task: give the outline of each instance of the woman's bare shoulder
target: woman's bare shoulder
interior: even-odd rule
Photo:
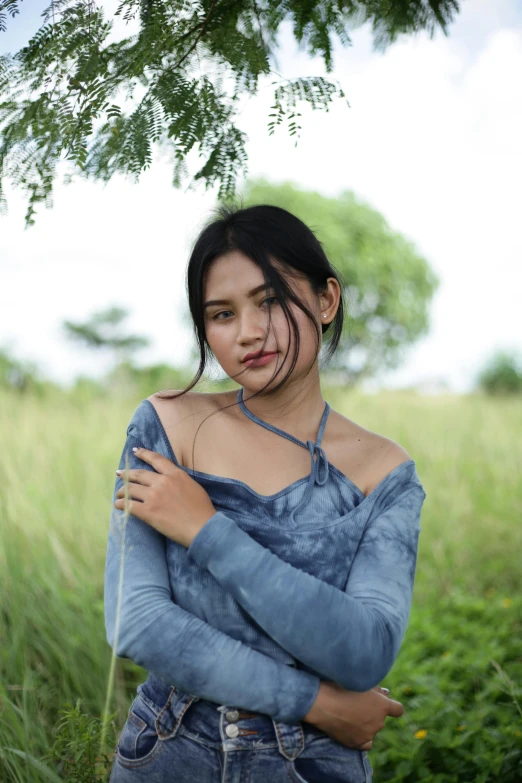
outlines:
[[[337,430],[339,434],[338,449],[341,459],[346,461],[346,468],[345,475],[353,474],[355,469],[359,479],[358,485],[366,496],[390,473],[401,464],[411,459],[410,455],[401,445],[389,438],[367,429],[337,412],[334,412],[337,422]]]
[[[365,494],[368,494],[389,474],[400,465],[410,460],[411,458],[408,452],[399,444],[390,439],[383,436],[375,434],[375,449],[371,457],[371,479]]]
[[[192,408],[191,392],[180,394],[181,390],[170,390],[162,390],[151,395],[147,399],[153,406],[162,422],[168,421],[171,425],[180,420],[180,417],[184,417],[191,406]],[[178,395],[175,397],[163,398],[161,394],[172,395]]]
[[[150,395],[147,399],[153,405],[159,418],[167,433],[171,432],[176,425],[187,424],[189,436],[201,421],[203,417],[227,404],[229,393],[210,393],[189,391],[181,394],[181,390],[163,390]],[[162,394],[170,396],[162,398]],[[178,395],[173,398],[169,395]]]

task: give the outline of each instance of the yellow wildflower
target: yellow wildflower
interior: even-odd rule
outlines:
[[[419,729],[421,730],[416,731],[414,735],[415,738],[418,739],[422,739],[426,737],[428,733],[427,730],[423,729]]]
[[[465,727],[465,725],[464,724],[457,726],[457,731],[463,731]]]
[[[504,598],[501,604],[503,608],[508,608],[511,606],[512,602],[513,601],[509,598]]]

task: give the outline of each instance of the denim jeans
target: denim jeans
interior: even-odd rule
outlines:
[[[307,722],[283,723],[261,713],[255,713],[230,705],[222,705],[182,692],[150,674],[146,682],[140,685],[119,738],[109,783],[267,783],[371,783],[372,771],[366,752],[345,747]]]

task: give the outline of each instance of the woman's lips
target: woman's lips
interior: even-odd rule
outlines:
[[[254,366],[261,366],[265,365],[271,361],[277,354],[277,352],[271,352],[273,353],[268,353],[261,356],[262,357],[248,359],[243,364],[250,367]]]

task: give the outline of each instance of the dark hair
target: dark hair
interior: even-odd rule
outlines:
[[[308,280],[315,295],[327,291],[327,278],[333,277],[338,281],[341,291],[339,305],[333,321],[328,324],[321,324],[322,334],[331,333],[325,363],[329,362],[337,349],[342,333],[344,319],[343,282],[340,274],[329,261],[320,242],[310,228],[295,215],[280,207],[264,204],[247,207],[228,205],[218,206],[196,240],[191,253],[186,274],[186,287],[195,336],[200,350],[200,363],[193,381],[179,393],[156,393],[160,399],[173,399],[183,395],[198,383],[212,354],[206,338],[204,303],[204,285],[206,273],[214,260],[232,250],[239,250],[261,268],[268,293],[271,286],[292,327],[295,340],[295,351],[289,372],[268,394],[274,392],[284,384],[294,369],[299,351],[299,333],[296,320],[287,304],[288,298],[301,309],[313,323],[317,337],[316,358],[319,351],[319,333],[315,316],[295,294],[284,277]],[[281,370],[281,366],[267,383],[267,387]],[[248,398],[253,398],[265,390],[266,386]],[[269,328],[271,321],[269,305]]]

